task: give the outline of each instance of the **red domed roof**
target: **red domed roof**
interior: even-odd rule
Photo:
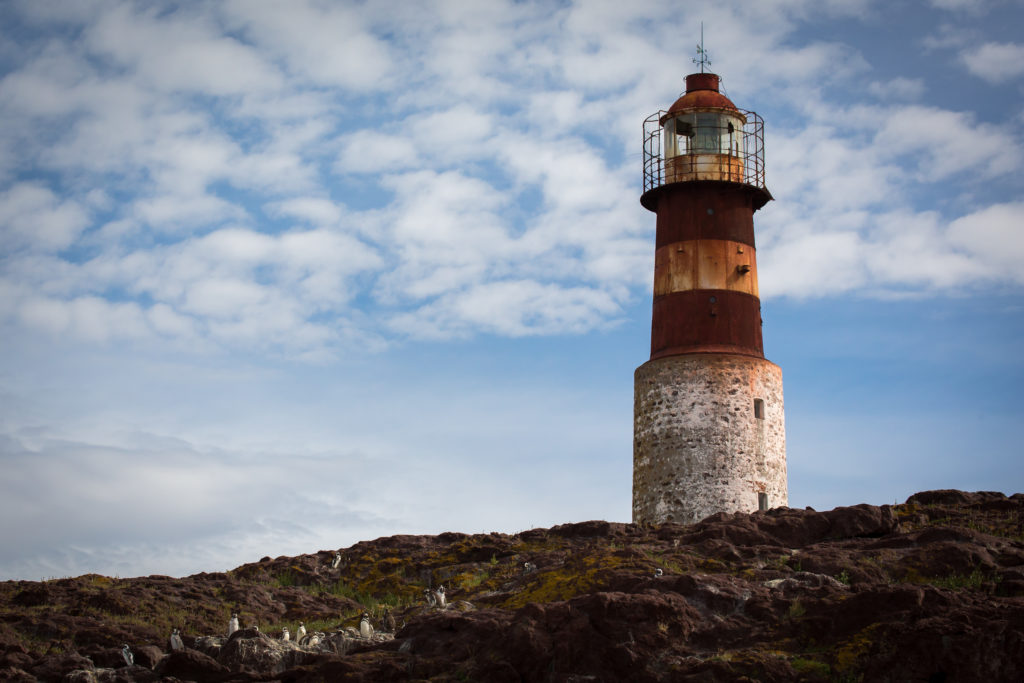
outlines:
[[[669,109],[667,115],[673,115],[682,110],[696,108],[710,108],[729,109],[735,111],[739,111],[735,105],[725,96],[719,92],[719,75],[708,73],[689,74],[686,78],[687,91]]]

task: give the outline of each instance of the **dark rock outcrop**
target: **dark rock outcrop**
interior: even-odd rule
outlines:
[[[595,520],[509,534],[395,536],[297,557],[266,558],[226,573],[116,580],[94,575],[44,582],[0,583],[0,681],[307,681],[338,680],[637,681],[1024,680],[1024,496],[988,492],[932,491],[917,493],[901,505],[859,505],[826,511],[780,509],[750,514],[717,514],[696,524],[651,527]],[[429,607],[422,591],[445,584],[447,608]],[[302,643],[280,639],[282,625],[296,634],[301,620],[309,631]],[[226,637],[227,619],[233,611],[250,627]],[[363,611],[370,613],[378,632],[361,636],[357,628]],[[170,629],[180,629],[186,649],[167,652]],[[135,654],[134,666],[126,666],[119,650],[127,642]],[[395,627],[383,628],[386,607]]]

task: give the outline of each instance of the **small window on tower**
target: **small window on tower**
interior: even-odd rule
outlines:
[[[758,492],[758,511],[768,511],[768,498],[767,494],[763,492]]]
[[[756,419],[764,419],[765,415],[764,410],[764,400],[757,398],[759,399],[754,399],[754,414]]]

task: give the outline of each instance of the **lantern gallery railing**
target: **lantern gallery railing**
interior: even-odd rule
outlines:
[[[719,111],[713,112],[689,112],[673,116],[662,110],[650,116],[644,121],[643,162],[643,188],[645,193],[668,183],[698,180],[712,180],[743,183],[765,189],[764,164],[764,122],[754,111]]]

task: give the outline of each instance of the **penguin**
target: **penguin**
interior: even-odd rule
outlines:
[[[133,666],[134,662],[134,656],[128,644],[124,644],[121,651],[122,656],[127,666]]]
[[[235,632],[239,630],[239,622],[237,613],[233,613],[229,621],[227,633],[229,637]]]
[[[391,613],[389,609],[386,609],[384,614],[383,621],[383,626],[386,632],[394,633],[396,630],[396,622],[394,617]]]
[[[372,637],[374,633],[374,629],[370,622],[368,613],[364,612],[359,624],[359,631],[361,638],[368,639]]]
[[[296,635],[296,642],[300,641],[306,634],[306,628],[304,622],[300,622]]]
[[[446,609],[446,604],[445,589],[443,585],[442,585],[433,591],[435,600],[436,606],[441,609]]]
[[[536,565],[529,562],[524,562],[523,568],[524,570],[524,574],[532,572],[536,570]]]
[[[663,576],[663,570],[660,568],[656,568],[654,572],[654,578],[659,578]]]
[[[436,599],[434,593],[428,589],[424,589],[423,593],[424,593],[425,598],[429,607],[432,607],[436,605]]]
[[[336,552],[331,566],[332,569],[337,569],[339,566],[342,558],[340,553]]]
[[[282,640],[285,641],[289,641],[290,639],[290,633],[288,628],[287,627],[283,627],[282,632]]]
[[[170,649],[173,653],[173,651],[179,651],[184,649],[184,645],[177,628],[174,628],[171,635],[169,641]]]

